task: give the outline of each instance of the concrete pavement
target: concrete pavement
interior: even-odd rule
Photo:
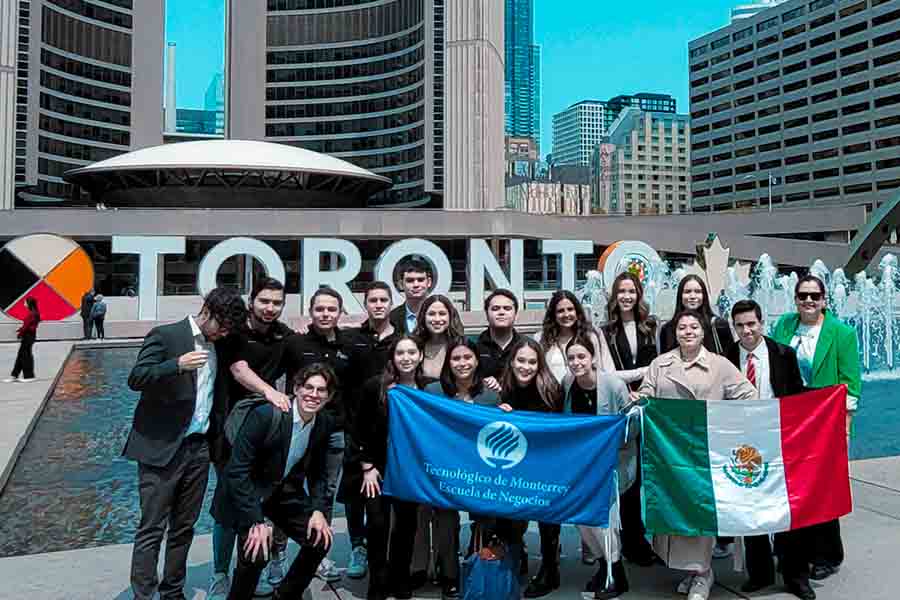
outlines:
[[[823,583],[812,582],[821,600],[896,598],[900,575],[894,566],[900,542],[900,457],[853,462],[851,467],[855,512],[842,520],[847,559],[840,572]],[[57,600],[131,599],[128,580],[131,545],[125,544],[0,559],[0,581],[4,582],[2,598]],[[71,347],[71,342],[43,342],[36,345],[36,361],[39,381],[28,384],[5,384],[0,389],[0,467],[11,472],[11,459],[24,442]],[[632,590],[624,597],[636,600],[679,597],[673,590],[680,577],[679,573],[659,567],[644,569],[628,565],[628,572]],[[594,569],[580,564],[577,532],[571,526],[563,529],[563,586],[549,599],[581,597],[580,590]],[[187,597],[193,600],[204,600],[211,564],[211,536],[205,535],[196,539],[190,552]],[[716,567],[718,578],[711,599],[748,598],[792,599],[777,587],[749,596],[738,593],[744,575],[729,570],[730,561],[717,561]],[[365,598],[365,582],[346,579],[332,586],[316,581],[308,599]],[[343,519],[336,519],[335,527],[339,534],[332,555],[339,565],[346,566],[350,550]],[[527,543],[532,550],[531,571],[537,570],[539,542],[535,529],[528,532]],[[11,365],[17,348],[14,344],[0,344],[0,365]],[[416,598],[440,598],[439,590],[427,587]],[[16,515],[1,515],[6,520]]]

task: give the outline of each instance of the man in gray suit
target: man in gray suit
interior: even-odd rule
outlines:
[[[187,555],[193,536],[193,529],[200,512],[207,483],[210,459],[221,447],[227,400],[227,369],[218,369],[216,343],[247,323],[246,304],[235,290],[218,288],[209,293],[199,314],[175,323],[156,327],[148,333],[128,379],[129,388],[141,393],[123,455],[138,463],[141,518],[135,537],[131,570],[131,583],[136,600],[149,600],[157,590],[163,600],[183,600]],[[161,542],[168,528],[163,581],[158,583],[157,565]]]

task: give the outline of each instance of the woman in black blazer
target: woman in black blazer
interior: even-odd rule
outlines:
[[[698,275],[690,274],[682,279],[677,289],[675,315],[686,309],[697,310],[704,318],[702,324],[704,328],[704,345],[707,350],[718,355],[725,355],[734,340],[730,326],[726,320],[717,316],[713,312],[707,288],[702,279]],[[660,354],[671,351],[677,347],[673,323],[669,321],[660,328],[659,350]]]
[[[634,392],[638,388],[650,363],[657,357],[656,337],[657,325],[656,319],[649,314],[649,308],[643,298],[643,287],[638,277],[631,272],[623,272],[617,276],[613,283],[611,296],[607,307],[608,321],[602,328],[619,377],[625,381]],[[621,497],[620,501],[622,554],[631,562],[643,566],[651,566],[656,560],[655,554],[644,536],[645,528],[642,520],[640,492],[641,472],[638,466],[635,482]]]
[[[389,360],[383,374],[374,376],[364,383],[359,401],[358,417],[354,419],[351,440],[351,457],[348,462],[355,462],[359,469],[344,477],[343,486],[357,486],[365,499],[368,518],[367,535],[370,576],[367,600],[385,600],[389,595],[399,599],[413,598],[409,570],[417,522],[417,504],[382,495],[381,484],[387,460],[389,404],[387,391],[395,385],[404,385],[417,389],[424,389],[429,382],[420,372],[424,353],[419,341],[408,335],[403,335],[394,342],[389,351]],[[391,509],[395,515],[394,527],[391,532]],[[390,562],[388,562],[388,544],[390,532]]]

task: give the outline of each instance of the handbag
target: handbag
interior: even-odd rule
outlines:
[[[519,550],[513,545],[508,545],[494,535],[484,543],[481,526],[476,524],[473,536],[477,536],[474,546],[475,551],[463,561],[461,572],[461,590],[460,599],[465,600],[521,600],[521,591],[518,575]]]

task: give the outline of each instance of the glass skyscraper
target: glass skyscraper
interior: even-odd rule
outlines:
[[[507,136],[530,137],[540,144],[540,47],[534,43],[534,0],[505,0],[505,127]]]

